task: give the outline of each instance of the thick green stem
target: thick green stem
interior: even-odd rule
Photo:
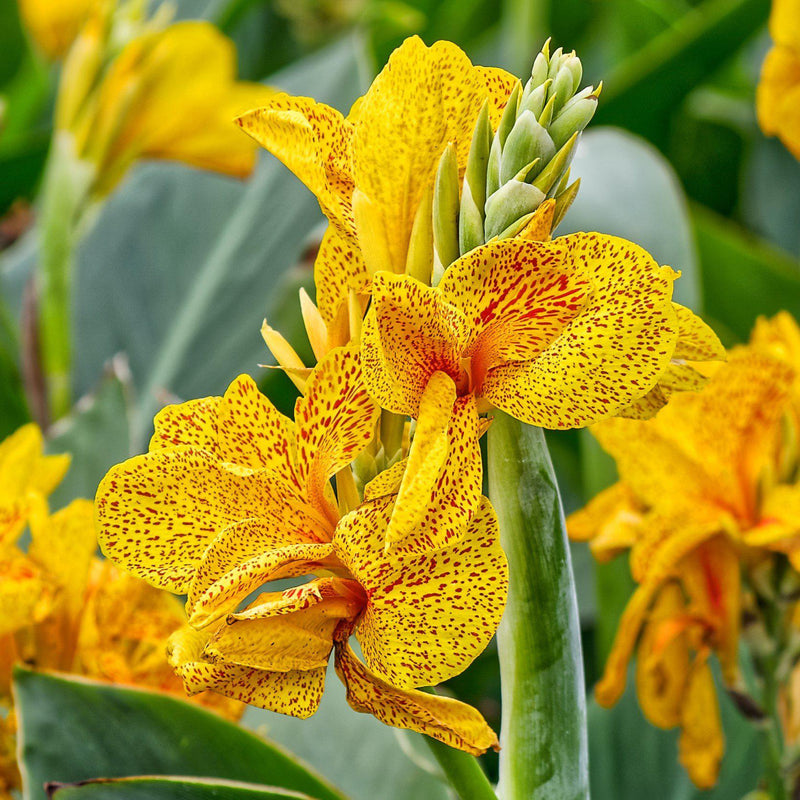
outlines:
[[[424,738],[451,785],[461,800],[497,800],[494,790],[476,758],[469,754],[453,748],[429,737]]]
[[[78,240],[79,219],[84,208],[91,179],[91,168],[74,158],[71,138],[66,133],[58,133],[53,140],[45,174],[42,204],[39,222],[40,243],[39,278],[39,336],[44,373],[46,378],[51,419],[55,420],[69,412],[72,402],[70,379],[72,363],[72,300],[71,291],[75,250]]]
[[[498,634],[503,708],[498,796],[504,800],[580,800],[589,796],[585,693],[577,603],[561,501],[554,472],[542,431],[497,412],[489,432],[488,455],[490,495],[499,517],[502,543],[509,561],[510,589],[508,602]]]

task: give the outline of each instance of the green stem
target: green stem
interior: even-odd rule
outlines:
[[[451,747],[427,736],[423,736],[426,742],[459,798],[463,800],[497,800],[494,790],[476,758],[469,754]]]
[[[509,561],[510,587],[508,602],[497,637],[502,684],[502,710],[499,796],[504,800],[581,800],[589,796],[585,693],[577,603],[561,502],[555,475],[542,431],[496,411],[489,433],[488,454],[490,496],[498,513],[502,543]]]
[[[39,224],[40,242],[39,275],[39,325],[41,354],[47,386],[50,414],[53,421],[65,415],[71,407],[72,398],[70,380],[72,361],[72,286],[75,251],[79,238],[78,227],[80,216],[85,207],[91,176],[91,168],[74,157],[71,137],[64,133],[57,133],[53,140],[46,168]]]

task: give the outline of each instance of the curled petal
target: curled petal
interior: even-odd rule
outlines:
[[[426,554],[402,552],[384,554],[385,532],[392,514],[392,500],[383,498],[364,505],[343,519],[334,538],[336,553],[367,594],[368,602],[356,632],[369,667],[382,678],[403,689],[436,684],[461,672],[483,651],[495,632],[504,609],[508,584],[507,563],[499,544],[497,519],[489,502],[485,497],[462,537],[455,542]]]
[[[672,359],[701,362],[726,359],[726,352],[715,332],[699,317],[685,307],[673,302],[678,323],[679,333]]]
[[[155,431],[149,445],[150,451],[168,447],[183,446],[193,446],[217,454],[217,422],[220,397],[205,397],[178,404],[168,405],[159,411],[154,420]]]
[[[307,718],[317,710],[324,688],[325,668],[279,672],[256,669],[223,662],[212,663],[204,660],[202,653],[207,641],[206,635],[187,627],[174,633],[168,642],[168,657],[177,674],[183,679],[185,691],[190,695],[205,691],[213,691],[245,703],[296,717]]]
[[[500,750],[497,737],[477,710],[468,705],[455,700],[414,690],[401,690],[372,674],[355,656],[352,650],[345,644],[337,646],[335,656],[336,671],[347,689],[347,700],[351,707],[358,712],[371,714],[385,724],[402,729],[408,729],[423,733],[452,747],[477,755],[481,754],[490,748]]]
[[[329,327],[333,326],[339,314],[346,310],[349,290],[353,290],[358,294],[370,294],[371,278],[358,247],[340,233],[336,227],[330,225],[324,235],[314,265],[314,282],[316,287],[319,310]]]
[[[381,472],[367,484],[364,489],[364,502],[392,495],[397,494],[400,489],[408,464],[407,458],[396,463],[387,469]]]
[[[469,337],[469,322],[456,307],[446,301],[440,292],[408,276],[378,273],[373,283],[372,304],[366,318],[362,335],[362,359],[365,381],[372,396],[385,408],[395,413],[417,416],[421,399],[429,379],[437,371],[445,372],[458,384],[462,371],[461,359]]]

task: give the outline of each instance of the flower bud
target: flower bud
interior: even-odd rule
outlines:
[[[556,152],[556,148],[546,130],[539,124],[531,111],[524,111],[518,118],[514,127],[509,135],[502,153],[500,175],[500,183],[503,184],[512,179],[523,167],[536,159],[540,159],[540,165],[546,164]]]
[[[575,99],[566,105],[549,126],[549,133],[556,148],[562,146],[574,133],[578,133],[584,130],[593,117],[597,107],[597,99],[593,96],[580,99]]]
[[[573,158],[578,137],[576,132],[561,149],[556,154],[542,170],[532,184],[547,196],[551,191],[562,177],[569,166]]]
[[[433,202],[434,240],[435,250],[444,270],[459,257],[457,220],[459,211],[459,189],[457,155],[454,145],[450,142],[441,157],[435,181]]]
[[[535,186],[513,179],[504,185],[487,200],[486,207],[485,236],[486,242],[497,236],[512,224],[524,216],[533,212],[545,198],[544,193]]]

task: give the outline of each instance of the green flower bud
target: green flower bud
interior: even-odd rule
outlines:
[[[557,74],[560,67],[563,54],[563,48],[559,47],[554,52],[550,58],[548,76],[551,80],[555,80]]]
[[[516,120],[521,90],[521,84],[517,82],[508,100],[499,124],[496,135],[502,148],[505,144],[506,140],[512,129]]]
[[[535,215],[535,211],[525,215],[502,231],[497,237],[498,240],[513,238],[521,232]]]
[[[582,61],[577,57],[574,52],[567,58],[562,66],[562,69],[566,68],[573,74],[573,85],[571,95],[578,91],[583,75]]]
[[[552,226],[553,231],[559,225],[577,195],[580,184],[580,179],[578,179],[557,195]]]
[[[593,96],[575,99],[565,106],[549,127],[549,133],[556,147],[560,147],[574,134],[584,130],[593,117],[597,107],[597,99]]]
[[[576,132],[541,171],[533,183],[545,196],[550,195],[551,191],[562,177],[569,166],[573,157],[578,137]]]
[[[449,143],[440,160],[434,187],[433,209],[434,247],[442,266],[446,269],[459,255],[458,236],[459,188],[457,154],[454,145]]]
[[[546,128],[550,125],[553,117],[555,103],[556,97],[551,93],[549,98],[543,110],[538,119],[540,125]]]
[[[512,224],[522,217],[535,211],[545,198],[545,194],[538,188],[529,184],[515,180],[511,180],[504,185],[487,200],[486,207],[485,236],[486,242],[497,236]]]
[[[487,187],[486,191],[487,197],[490,196],[499,189],[500,185],[501,145],[496,135],[492,142],[487,169]]]
[[[468,156],[464,179],[465,187],[469,184],[472,200],[482,210],[487,196],[486,188],[488,163],[492,142],[492,130],[488,110],[488,101],[483,105],[476,121]]]
[[[463,186],[459,217],[459,249],[461,256],[484,243],[484,204],[478,204],[473,198],[469,184],[465,181]]]
[[[518,118],[516,123],[508,137],[502,152],[500,175],[500,181],[501,185],[512,179],[526,164],[530,164],[534,159],[541,159],[542,164],[547,163],[556,152],[556,148],[546,130],[539,124],[531,111],[524,111]]]
[[[556,116],[573,94],[573,73],[568,67],[562,66],[559,70],[550,88],[550,95],[554,100],[553,112]]]
[[[547,80],[549,69],[549,48],[550,38],[545,43],[541,51],[535,58],[531,72],[531,80],[534,87],[542,84]]]
[[[519,113],[526,111],[530,111],[538,119],[542,112],[547,99],[550,83],[548,79],[544,83],[536,87],[528,94],[523,93],[523,97],[520,106]]]

